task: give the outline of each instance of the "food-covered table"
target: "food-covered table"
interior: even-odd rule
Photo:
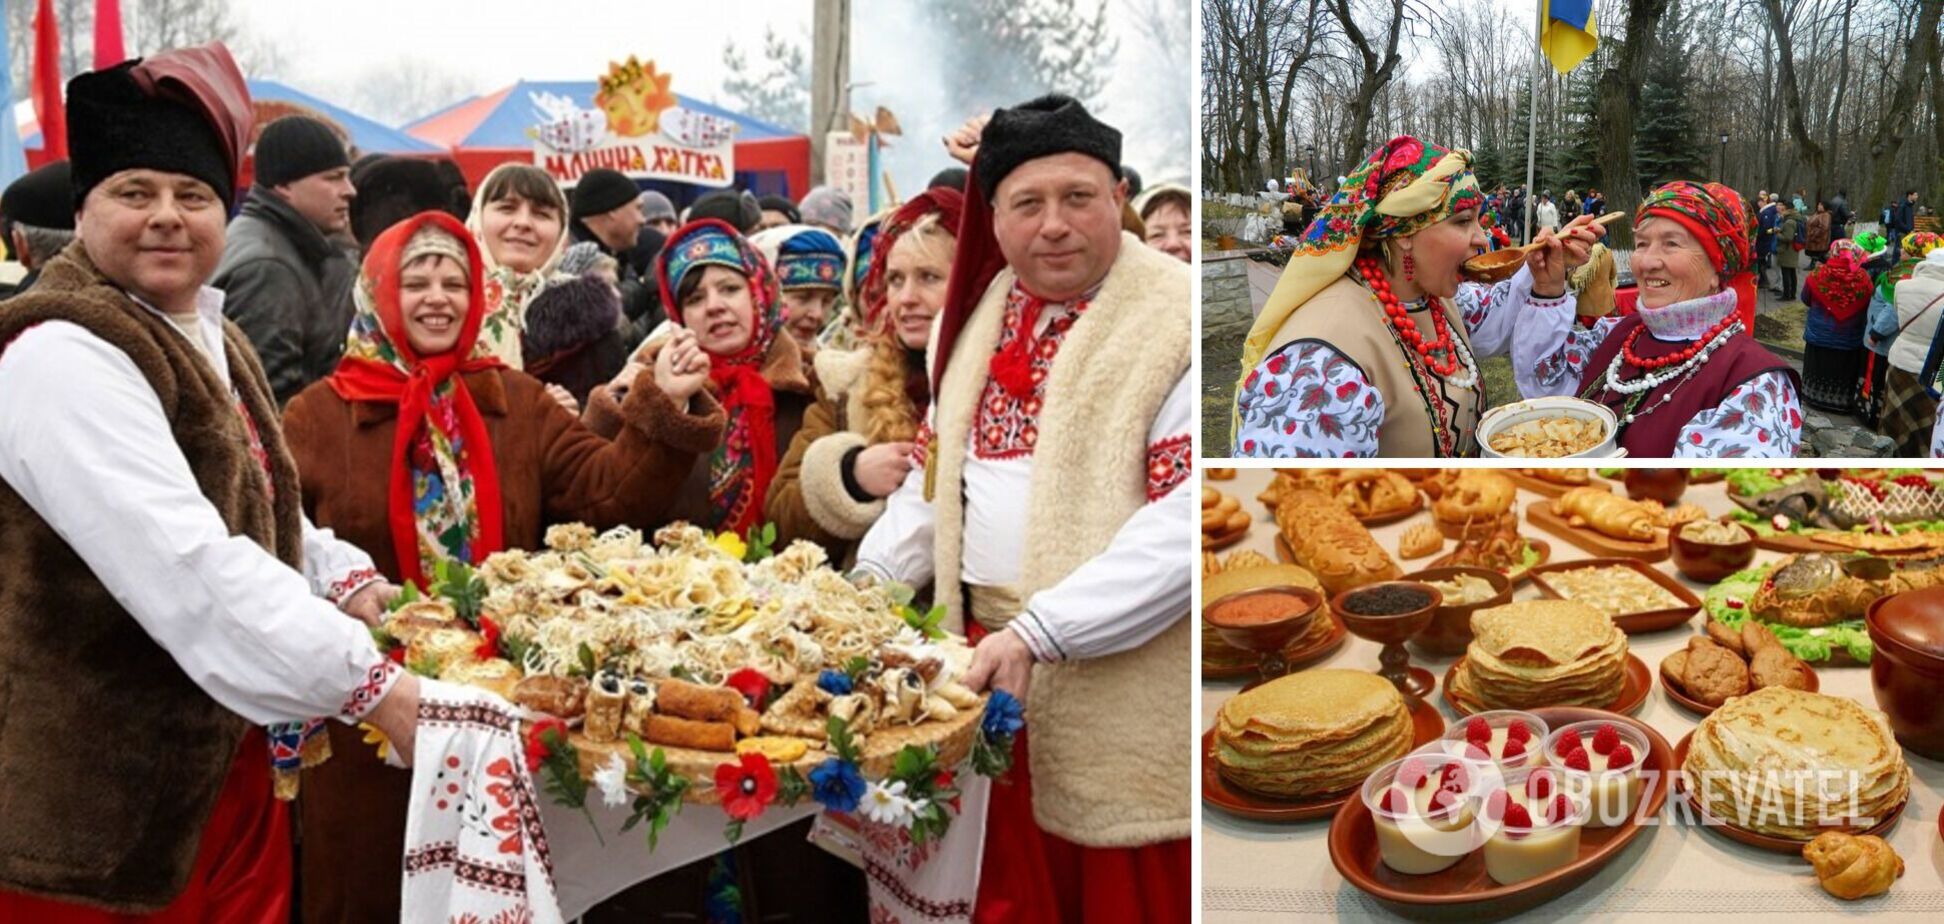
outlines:
[[[1872,915],[1872,920],[1936,920],[1944,910],[1944,842],[1940,842],[1939,813],[1944,807],[1944,763],[1904,751],[1912,774],[1908,803],[1899,821],[1884,836],[1904,860],[1906,872],[1886,894],[1848,903],[1825,894],[1803,858],[1744,846],[1716,832],[1669,821],[1684,797],[1672,793],[1659,818],[1582,885],[1520,917],[1524,919],[1623,920],[1704,916],[1713,921]],[[1204,803],[1202,815],[1202,906],[1205,921],[1239,921],[1291,915],[1390,920],[1402,915],[1354,887],[1335,869],[1327,848],[1329,817],[1287,824],[1245,820]],[[1217,554],[1254,550],[1276,560],[1274,519],[1256,498],[1271,481],[1273,469],[1242,469],[1234,480],[1204,483],[1239,500],[1254,520],[1244,539]],[[1671,702],[1658,674],[1644,706],[1633,715],[1673,743],[1692,732],[1701,719]],[[1661,659],[1684,648],[1706,618],[1705,611],[1672,629],[1629,635],[1629,650],[1657,673]],[[1848,697],[1876,710],[1867,666],[1815,664],[1823,693]],[[1351,634],[1337,650],[1308,666],[1377,671],[1380,646]],[[1517,503],[1524,535],[1550,541],[1553,563],[1595,556],[1532,525],[1523,512],[1543,495],[1521,486]],[[1426,510],[1370,529],[1406,573],[1429,567],[1430,558],[1405,560],[1395,554],[1405,529],[1431,520]],[[1202,682],[1202,729],[1212,728],[1221,705],[1240,690],[1246,678]],[[1736,508],[1722,483],[1690,485],[1680,501],[1697,504],[1716,517]],[[1455,657],[1432,657],[1413,647],[1411,663],[1442,679]],[[1701,596],[1709,586],[1678,575],[1671,560],[1650,565]],[[1454,916],[1472,920],[1494,917],[1493,908],[1472,905]],[[1447,724],[1459,720],[1440,690],[1431,696]],[[1540,599],[1539,589],[1529,580],[1515,588],[1514,600]],[[1783,558],[1777,551],[1757,550],[1756,565]],[[1592,479],[1625,494],[1620,484]]]

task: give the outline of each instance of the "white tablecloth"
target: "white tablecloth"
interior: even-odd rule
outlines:
[[[646,820],[625,834],[619,833],[630,812],[627,806],[604,810],[598,792],[589,791],[589,808],[605,844],[600,843],[584,815],[542,796],[542,816],[547,832],[562,915],[570,921],[604,900],[636,884],[728,849],[723,833],[728,818],[717,805],[686,805],[659,835],[656,850],[649,852]],[[742,837],[745,842],[816,814],[819,806],[809,802],[789,809],[774,805],[746,825]]]
[[[1533,920],[1644,920],[1696,916],[1724,922],[1739,918],[1773,924],[1781,914],[1793,920],[1870,914],[1872,920],[1938,921],[1944,913],[1944,849],[1936,822],[1944,800],[1944,764],[1905,752],[1914,775],[1908,805],[1887,839],[1904,859],[1907,873],[1887,895],[1852,903],[1831,898],[1820,889],[1806,860],[1744,846],[1711,831],[1681,826],[1652,826],[1582,886],[1520,917]],[[1400,920],[1399,916],[1346,882],[1332,865],[1326,846],[1327,819],[1283,825],[1245,820],[1202,806],[1202,905],[1205,921],[1259,921],[1273,916],[1318,915],[1357,920]],[[1659,687],[1658,664],[1663,657],[1681,648],[1702,623],[1699,615],[1686,627],[1629,638],[1630,648],[1655,674],[1655,688],[1636,717],[1675,744],[1697,726],[1699,718],[1673,704]],[[1251,548],[1273,557],[1274,524],[1254,498],[1269,481],[1269,471],[1243,469],[1235,480],[1206,484],[1239,497],[1258,521],[1246,541],[1222,553]],[[1866,667],[1818,667],[1822,693],[1851,697],[1876,709]],[[1315,665],[1377,670],[1380,646],[1351,635],[1339,651]],[[1720,484],[1691,486],[1683,499],[1718,515],[1734,508]],[[1213,724],[1219,706],[1240,688],[1242,681],[1202,684],[1203,730]],[[1524,534],[1551,542],[1554,561],[1594,557],[1558,538],[1524,524]],[[1408,524],[1428,520],[1428,513],[1372,531],[1394,556],[1399,536]],[[1453,659],[1430,659],[1412,648],[1413,662],[1441,677]],[[1448,724],[1456,719],[1439,692],[1432,694]],[[1530,581],[1516,592],[1515,599],[1539,598]],[[1427,559],[1398,562],[1408,572],[1426,566]],[[1541,495],[1520,491],[1519,510]],[[1757,562],[1772,561],[1778,554],[1758,550]],[[1706,586],[1676,576],[1700,595]],[[1658,566],[1675,575],[1671,560]],[[1670,811],[1679,796],[1669,793]]]

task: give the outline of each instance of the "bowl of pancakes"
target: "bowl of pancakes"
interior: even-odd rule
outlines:
[[[1415,723],[1406,700],[1388,680],[1370,672],[1339,669],[1312,669],[1264,683],[1230,698],[1220,707],[1210,753],[1223,782],[1248,793],[1282,800],[1316,800],[1343,796],[1355,790],[1373,770],[1408,753],[1417,744]]]
[[[1772,685],[1730,700],[1705,718],[1682,745],[1683,786],[1702,811],[1736,829],[1729,834],[1758,846],[1796,850],[1819,834],[1830,830],[1858,833],[1886,828],[1907,799],[1911,773],[1884,715],[1847,698]]]
[[[1551,706],[1615,707],[1627,687],[1628,657],[1627,637],[1606,614],[1590,606],[1566,600],[1527,600],[1476,611],[1471,616],[1472,639],[1463,658],[1453,665],[1446,684],[1447,697],[1463,712],[1504,709],[1523,710]]]

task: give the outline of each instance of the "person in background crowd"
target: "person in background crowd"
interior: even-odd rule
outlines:
[[[752,234],[761,223],[761,211],[759,201],[747,191],[727,189],[707,193],[693,203],[688,210],[686,221],[691,222],[707,218],[723,221],[743,235]]]
[[[842,190],[829,186],[819,186],[811,190],[800,203],[799,207],[803,223],[822,228],[841,238],[852,233],[853,205],[848,195]]]
[[[1538,229],[1557,232],[1560,221],[1560,212],[1558,207],[1552,200],[1550,190],[1541,192],[1535,211],[1534,220]]]
[[[1853,248],[1865,269],[1875,280],[1875,287],[1869,302],[1866,343],[1875,355],[1871,365],[1871,403],[1877,412],[1870,417],[1876,422],[1878,432],[1887,434],[1888,406],[1887,376],[1889,368],[1889,353],[1903,330],[1895,297],[1895,284],[1911,278],[1916,264],[1944,242],[1944,238],[1935,233],[1919,232],[1908,235],[1902,243],[1902,259],[1893,265],[1889,263],[1890,245],[1875,232],[1865,231],[1849,241],[1836,243],[1833,248]],[[1936,352],[1934,338],[1932,352]]]
[[[651,188],[642,192],[639,199],[646,228],[659,233],[663,240],[678,227],[677,213],[667,195]],[[641,265],[653,265],[651,259]]]
[[[424,159],[378,155],[362,158],[352,168],[350,180],[358,192],[350,207],[350,230],[360,249],[367,249],[380,233],[399,221],[427,210],[438,209],[458,217],[461,210],[454,206],[447,181],[438,163]]]
[[[343,142],[327,124],[304,116],[285,116],[264,127],[255,145],[255,181],[229,231],[225,251],[211,284],[225,291],[224,313],[247,335],[261,360],[278,402],[283,403],[336,368],[352,314],[353,260],[330,238],[348,233],[355,190],[350,178],[350,163]]]
[[[4,220],[4,233],[13,258],[26,269],[26,273],[1,299],[24,292],[33,286],[43,266],[70,243],[74,236],[74,212],[70,181],[71,170],[69,161],[61,160],[44,165],[16,179],[0,195],[0,220]]]
[[[1145,189],[1141,175],[1131,166],[1127,164],[1121,164],[1119,168],[1121,175],[1127,186],[1127,197],[1130,202],[1140,197]]]
[[[757,231],[763,231],[782,226],[802,223],[802,219],[796,205],[784,196],[760,196],[758,200],[762,213],[762,217],[758,224]]]
[[[1893,264],[1901,259],[1901,244],[1903,237],[1913,232],[1916,212],[1917,192],[1912,189],[1906,191],[1902,198],[1888,209],[1888,218],[1885,224],[1885,234],[1890,244],[1890,259]]]
[[[625,367],[631,347],[622,324],[621,265],[591,240],[569,245],[556,271],[528,306],[522,337],[524,370],[544,383],[564,388],[575,400],[575,406],[584,405],[591,389],[609,381]]]
[[[647,265],[634,262],[641,254],[646,217],[640,201],[640,191],[634,182],[618,171],[600,168],[585,173],[573,189],[570,210],[570,242],[591,242],[616,262],[622,309],[631,327],[650,329],[661,320],[660,307],[650,282],[642,277]]]
[[[1758,197],[1756,256],[1756,268],[1755,281],[1758,288],[1767,288],[1767,271],[1773,264],[1778,243],[1777,230],[1781,215],[1778,199],[1775,194],[1763,192]]]
[[[969,175],[967,170],[962,167],[955,166],[944,168],[933,175],[927,184],[927,188],[949,188],[963,192]]]
[[[1194,240],[1192,221],[1192,193],[1185,185],[1165,183],[1149,189],[1133,200],[1133,206],[1143,224],[1146,244],[1185,262],[1193,262]]]
[[[398,745],[397,759],[410,764],[421,698],[443,702],[437,681],[422,681],[381,655],[369,631],[398,590],[377,574],[368,555],[310,523],[301,510],[299,473],[285,442],[272,389],[242,332],[222,317],[223,291],[206,285],[223,255],[226,217],[236,198],[252,115],[247,84],[222,44],[163,52],[74,77],[65,92],[78,241],[47,263],[37,286],[0,309],[0,542],[9,566],[0,596],[0,676],[8,687],[0,749],[7,804],[0,830],[0,919],[11,923],[285,921],[291,904],[291,836],[282,787],[294,774],[321,716],[372,724]]]
[[[1805,191],[1799,187],[1795,192],[1793,197],[1792,204],[1796,212],[1801,213],[1806,212],[1806,207]]]
[[[1832,241],[1850,238],[1850,230],[1849,226],[1853,217],[1845,190],[1839,190],[1837,194],[1830,202],[1831,222],[1831,233]]]
[[[1780,203],[1780,216],[1776,229],[1777,250],[1776,261],[1779,271],[1779,286],[1771,292],[1779,299],[1792,301],[1799,294],[1797,274],[1803,263],[1804,241],[1804,218],[1794,207],[1792,203]]]
[[[1563,200],[1562,220],[1567,221],[1582,214],[1582,199],[1575,190],[1569,188]]]
[[[845,268],[846,252],[836,237],[822,229],[804,225],[787,225],[755,234],[750,241],[770,264],[778,284],[782,327],[797,343],[805,364],[805,373],[815,382],[813,363],[819,336],[834,314]]]
[[[464,221],[469,221],[473,204],[473,197],[464,174],[455,162],[449,158],[440,158],[433,161],[446,183],[448,194],[448,204],[444,209]]]
[[[1583,214],[1592,215],[1597,217],[1605,213],[1606,201],[1602,193],[1598,189],[1590,190],[1583,205]]]
[[[1805,252],[1809,258],[1812,267],[1819,266],[1827,259],[1832,241],[1831,216],[1827,202],[1817,200],[1815,213],[1809,216],[1804,235]]]
[[[1869,355],[1863,344],[1872,284],[1853,247],[1846,247],[1833,254],[1829,261],[1809,274],[1804,286],[1803,298],[1808,308],[1804,329],[1803,402],[1822,410],[1845,414],[1860,413],[1866,359]]]
[[[521,341],[526,309],[555,271],[567,245],[567,206],[560,189],[543,169],[527,164],[506,163],[494,168],[482,181],[466,224],[481,246],[485,298],[488,302],[479,340],[486,351],[514,370],[524,367]],[[572,400],[563,388],[555,397]]]
[[[903,483],[912,466],[916,438],[931,401],[925,361],[934,319],[943,305],[964,198],[958,188],[928,188],[885,220],[863,288],[863,341],[857,350],[820,350],[815,361],[818,396],[780,465],[766,497],[766,517],[778,525],[779,543],[805,537],[826,547],[834,563],[849,565],[851,546],[883,514],[886,498]]]
[[[1940,327],[1939,319],[1944,313],[1944,251],[1931,242],[1931,249],[1909,267],[1909,277],[1893,281],[1893,299],[1900,331],[1890,349],[1881,433],[1897,443],[1896,457],[1922,456],[1928,452],[1938,408],[1932,345]]]

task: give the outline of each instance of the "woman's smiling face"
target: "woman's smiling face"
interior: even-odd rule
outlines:
[[[1710,295],[1720,290],[1720,279],[1700,241],[1677,221],[1650,215],[1635,227],[1635,249],[1631,259],[1631,268],[1637,284],[1641,304],[1649,308],[1657,308]]]

